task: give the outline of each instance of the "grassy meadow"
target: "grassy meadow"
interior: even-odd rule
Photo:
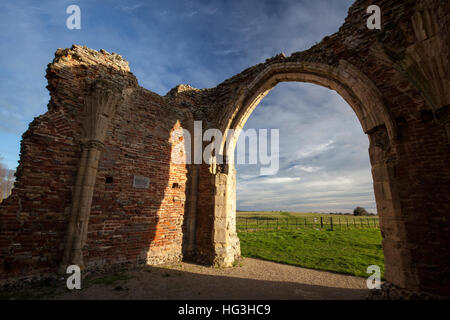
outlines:
[[[339,230],[355,228],[359,229],[364,228],[379,228],[379,221],[377,216],[362,216],[344,215],[332,214],[310,213],[286,212],[241,212],[237,212],[237,227],[238,231],[257,231],[263,229],[267,230],[274,229],[288,229],[311,228],[313,229],[322,228],[334,230]]]
[[[366,272],[368,265],[380,265],[383,277],[384,271],[384,260],[381,243],[381,234],[376,224],[377,217],[359,217],[313,213],[269,212],[237,212],[238,233],[241,243],[241,251],[243,256],[261,259],[308,268],[365,277],[369,276]],[[324,223],[333,217],[333,230]],[[319,228],[318,222],[321,216],[325,227]],[[252,224],[249,230],[241,227],[246,225]],[[346,218],[350,219],[351,222],[347,228]],[[301,221],[308,221],[307,226],[302,225]],[[364,223],[369,220],[368,227]],[[258,228],[253,224],[258,222]],[[309,225],[316,217],[315,222]],[[338,225],[339,220],[342,225]]]

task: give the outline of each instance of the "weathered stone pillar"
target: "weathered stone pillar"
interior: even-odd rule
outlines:
[[[214,265],[224,267],[232,266],[234,262],[240,255],[240,245],[236,230],[236,171],[233,164],[217,165],[217,171],[215,175],[214,218],[214,231],[213,235],[214,257]]]
[[[419,284],[416,270],[411,255],[411,245],[408,241],[406,226],[407,220],[401,206],[398,185],[396,179],[397,162],[390,141],[389,141],[385,127],[378,127],[373,132],[369,133],[370,143],[369,151],[372,169],[372,175],[378,215],[380,220],[380,227],[383,239],[382,241],[385,264],[385,275],[386,283],[384,288],[394,285],[399,288],[406,288],[411,291],[417,291],[419,288]]]
[[[72,204],[65,244],[63,259],[60,268],[60,272],[65,272],[67,265],[77,265],[84,269],[84,264],[82,250],[87,238],[87,232],[94,188],[95,184],[100,156],[104,146],[104,141],[108,127],[118,107],[123,102],[122,90],[109,81],[105,80],[98,80],[92,84],[91,96],[86,97],[85,104],[85,118],[83,127],[82,152],[72,199]]]

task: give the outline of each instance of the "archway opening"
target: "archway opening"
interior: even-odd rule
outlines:
[[[368,150],[370,141],[361,129],[361,124],[348,104],[338,93],[318,85],[298,82],[282,82],[275,86],[264,99],[260,98],[240,124],[243,125],[234,153],[236,172],[236,226],[243,256],[290,264],[309,268],[367,277],[367,267],[374,265],[379,266],[383,277],[384,260]],[[258,162],[254,163],[254,156],[251,145],[257,137]],[[271,159],[278,164],[258,161],[260,156]],[[263,134],[267,134],[266,141],[261,140]],[[366,210],[359,210],[354,214],[357,206]],[[272,137],[273,130],[279,132]]]

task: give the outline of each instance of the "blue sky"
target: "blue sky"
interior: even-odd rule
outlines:
[[[46,111],[49,97],[46,87],[45,68],[52,59],[57,48],[68,48],[74,43],[121,54],[130,64],[131,71],[137,76],[140,85],[162,95],[181,82],[198,88],[213,87],[235,74],[280,52],[287,54],[307,49],[325,36],[335,32],[343,22],[352,0],[206,1],[119,1],[115,0],[93,1],[18,1],[0,2],[0,40],[2,44],[0,54],[0,155],[9,169],[17,166],[20,140],[32,119]],[[238,166],[238,209],[330,211],[349,211],[357,205],[362,205],[371,210],[375,210],[367,149],[368,141],[350,107],[335,93],[327,89],[308,84],[290,83],[277,85],[259,105],[246,124],[246,128],[269,128],[280,127],[280,172],[274,177],[259,177],[254,166]],[[67,30],[66,25],[66,7],[75,3],[81,7],[81,30]]]

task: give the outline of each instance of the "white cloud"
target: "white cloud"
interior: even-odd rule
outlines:
[[[287,170],[293,170],[298,169],[305,172],[311,173],[319,171],[322,168],[320,167],[307,166],[301,165],[296,165],[292,167]]]
[[[268,178],[260,179],[250,182],[252,183],[261,184],[284,184],[288,183],[297,182],[301,180],[301,178],[297,177],[276,177],[272,178]]]
[[[333,148],[332,143],[333,145],[333,140],[332,140],[327,141],[327,142],[316,145],[311,145],[307,146],[296,152],[295,153],[296,159],[302,159],[308,157],[314,156],[322,153]]]

